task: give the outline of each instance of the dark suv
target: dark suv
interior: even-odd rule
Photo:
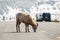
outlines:
[[[43,20],[46,21],[51,21],[51,14],[49,13],[43,13],[42,17],[43,15]]]

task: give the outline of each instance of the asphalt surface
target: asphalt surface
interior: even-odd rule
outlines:
[[[3,21],[1,22],[0,23],[0,40],[60,40],[60,23],[50,22],[38,22],[39,25],[36,33],[34,33],[31,26],[30,27],[30,32],[25,33],[27,32],[25,32],[25,27],[23,23],[21,25],[21,32],[17,33],[16,30],[15,26],[16,28],[15,24],[16,25],[14,21],[6,21],[8,22]]]

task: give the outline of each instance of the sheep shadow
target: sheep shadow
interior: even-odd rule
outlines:
[[[37,33],[35,32],[2,32],[5,33]]]

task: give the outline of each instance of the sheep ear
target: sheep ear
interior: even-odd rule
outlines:
[[[38,22],[37,25],[38,27]]]

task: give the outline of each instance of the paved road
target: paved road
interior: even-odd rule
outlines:
[[[25,28],[23,22],[21,25],[21,32],[20,33],[16,33],[15,26],[15,22],[11,21],[12,22],[7,21],[9,22],[0,22],[0,40],[60,40],[60,23],[48,22],[38,22],[39,24],[38,28],[36,33],[34,33],[31,26],[30,27],[30,31],[32,32],[25,33]]]

